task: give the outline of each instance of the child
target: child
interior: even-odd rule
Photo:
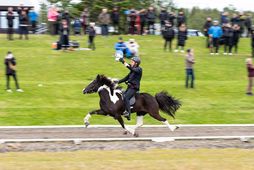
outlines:
[[[22,91],[24,90],[20,89],[17,78],[16,71],[16,61],[12,53],[12,52],[9,51],[7,54],[6,58],[5,56],[6,73],[7,84],[6,91],[12,93],[12,90],[10,88],[10,77],[12,76],[14,79],[16,87],[17,90],[15,91],[20,92],[24,92]]]
[[[251,96],[253,95],[252,90],[253,83],[254,73],[254,67],[252,62],[252,58],[248,58],[246,59],[246,63],[248,74],[248,80],[249,78],[247,89],[246,95],[250,95]]]
[[[60,41],[61,47],[63,47],[65,51],[69,46],[69,27],[66,19],[64,19],[63,18],[62,23],[60,30]]]
[[[88,48],[93,49],[91,50],[95,50],[95,46],[94,39],[96,35],[96,32],[94,27],[95,25],[95,23],[90,23],[90,27],[88,29]]]
[[[192,49],[188,49],[187,51],[186,60],[185,58],[186,68],[186,83],[185,85],[187,89],[188,87],[189,77],[191,77],[191,83],[190,87],[193,88],[194,88],[194,77],[195,79],[194,75],[193,64],[195,64],[194,55],[194,50]]]
[[[136,43],[135,39],[129,39],[129,40],[126,44],[126,45],[130,52],[132,57],[137,56],[139,56],[139,46],[137,42]]]
[[[166,23],[162,30],[162,34],[164,39],[165,39],[164,47],[164,51],[166,51],[167,47],[167,43],[169,47],[169,51],[172,51],[172,40],[174,39],[175,33],[174,29],[173,28],[171,23],[167,21],[164,22]]]
[[[178,48],[181,47],[181,52],[184,53],[184,50],[185,42],[187,39],[187,28],[185,24],[183,24],[179,27],[178,34],[178,41],[175,52],[178,52]]]

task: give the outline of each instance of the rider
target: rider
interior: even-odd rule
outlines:
[[[142,76],[142,68],[140,67],[139,66],[141,62],[140,58],[138,57],[134,57],[132,58],[131,59],[131,63],[129,64],[125,62],[123,58],[119,58],[121,59],[119,61],[123,63],[130,71],[128,75],[122,79],[118,81],[119,84],[125,82],[127,83],[128,87],[123,96],[124,98],[124,102],[125,108],[124,115],[129,121],[130,119],[130,115],[131,111],[130,106],[130,99],[139,91],[140,87],[140,83]]]

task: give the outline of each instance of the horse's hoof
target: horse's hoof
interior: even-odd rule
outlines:
[[[181,127],[177,126],[176,126],[175,130],[179,129]]]
[[[135,132],[133,136],[135,137],[139,137],[139,134]]]
[[[89,122],[85,122],[85,126],[86,128],[91,124]]]
[[[128,133],[129,132],[125,131],[124,130],[123,135],[127,135]]]

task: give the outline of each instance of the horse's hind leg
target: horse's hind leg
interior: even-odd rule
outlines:
[[[155,119],[160,121],[164,124],[172,131],[176,130],[178,127],[174,125],[170,125],[167,120],[167,119],[164,118],[160,116],[161,115],[157,112],[153,112],[155,113],[149,113],[151,117],[155,118]]]
[[[91,117],[91,115],[95,114],[104,115],[108,115],[101,110],[99,109],[97,110],[95,110],[90,112],[86,115],[84,119],[84,123],[86,126],[87,127],[90,125],[89,120]]]

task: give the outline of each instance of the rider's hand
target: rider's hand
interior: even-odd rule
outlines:
[[[124,58],[120,58],[119,60],[123,65],[125,63]]]
[[[119,80],[113,80],[114,83],[117,84],[119,83]]]

